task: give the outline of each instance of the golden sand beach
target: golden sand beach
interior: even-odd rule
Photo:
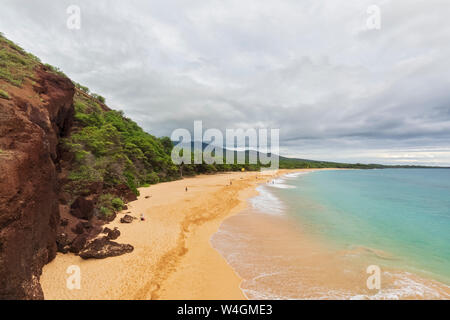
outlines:
[[[138,200],[128,204],[128,209],[118,214],[117,219],[106,226],[110,228],[118,227],[122,234],[116,241],[133,245],[135,250],[131,253],[101,260],[85,260],[73,254],[58,254],[55,260],[44,267],[41,282],[46,299],[177,299],[182,300],[207,299],[259,299],[281,297],[296,299],[314,298],[319,299],[377,298],[384,299],[401,294],[402,299],[430,299],[446,297],[450,294],[448,286],[407,273],[401,273],[401,277],[393,270],[387,270],[388,277],[384,276],[384,291],[374,295],[365,288],[367,274],[363,267],[373,262],[373,255],[363,255],[363,259],[347,261],[350,253],[330,250],[320,242],[305,235],[300,226],[269,215],[255,214],[252,208],[246,209],[249,198],[257,195],[256,186],[292,171],[311,171],[315,169],[281,170],[275,173],[245,172],[204,175],[142,188]],[[81,274],[81,289],[68,290],[66,282],[69,276],[67,269],[72,265],[79,266]],[[237,238],[229,239],[229,233],[217,232],[222,224],[222,229],[236,228],[245,233],[244,240]],[[126,213],[137,218],[143,213],[146,221],[135,220],[132,224],[123,224],[118,221]],[[260,272],[276,268],[277,272],[274,276],[261,278],[258,269],[267,264],[271,265]],[[229,264],[219,252],[226,256],[232,251],[240,261]],[[410,283],[421,288],[418,292],[409,293]],[[273,261],[268,258],[278,255],[289,258]],[[268,297],[261,292],[273,292]]]
[[[259,184],[275,177],[275,173],[263,175],[259,172],[239,172],[199,176],[140,189],[140,196],[138,200],[128,204],[128,210],[119,213],[115,221],[107,225],[109,228],[118,227],[121,232],[118,242],[131,244],[135,247],[132,253],[100,260],[84,260],[74,254],[58,254],[55,260],[44,267],[41,282],[46,299],[246,299],[240,289],[241,280],[218,252],[210,245],[210,239],[225,219],[245,208],[247,204],[246,199],[256,194],[255,187]],[[68,290],[65,280],[70,276],[66,269],[73,265],[79,266],[81,273],[81,289]],[[130,224],[120,224],[119,219],[125,212],[138,218],[142,212],[147,217],[145,221],[136,220]],[[285,174],[288,170],[280,170],[276,175]]]

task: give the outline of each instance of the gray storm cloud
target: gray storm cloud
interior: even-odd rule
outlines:
[[[3,0],[0,15],[0,32],[47,62],[59,67],[74,80],[105,96],[112,107],[123,110],[126,114],[154,135],[170,135],[175,128],[192,128],[194,120],[203,120],[204,127],[215,128],[261,127],[280,128],[281,150],[284,155],[316,159],[361,162],[450,165],[450,26],[448,22],[450,7],[447,0],[385,0],[271,1],[259,0],[237,1],[119,1]],[[66,10],[69,5],[78,5],[81,10],[81,30],[69,30],[66,26],[67,15]],[[381,30],[367,30],[367,7],[377,4],[381,11]]]

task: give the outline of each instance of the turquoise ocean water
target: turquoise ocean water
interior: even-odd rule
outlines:
[[[279,200],[280,208],[270,208],[280,210],[297,220],[309,234],[324,240],[339,249],[347,250],[358,247],[374,249],[393,258],[391,262],[395,267],[428,276],[449,285],[450,281],[450,169],[387,169],[383,170],[346,170],[324,171],[302,174],[289,174],[264,187],[268,193]],[[273,198],[265,202],[274,206]],[[263,197],[259,197],[260,204],[264,205]]]

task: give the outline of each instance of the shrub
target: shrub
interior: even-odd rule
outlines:
[[[127,170],[123,173],[126,178],[126,185],[132,190],[135,195],[139,196],[140,193],[139,192],[137,189],[136,184],[136,178],[134,174],[128,170]]]
[[[43,65],[53,73],[64,77],[67,77],[64,72],[63,72],[57,67],[55,67],[47,63]]]
[[[90,166],[86,165],[81,165],[76,169],[72,171],[69,175],[69,179],[73,181],[82,181],[87,183],[91,182],[102,181],[102,177],[100,176],[99,172]]]
[[[146,182],[150,184],[155,184],[159,183],[159,177],[157,173],[153,172],[152,172],[148,174],[147,174],[146,178]]]
[[[5,91],[0,89],[0,98],[1,98],[9,100],[10,98],[9,94]]]
[[[89,88],[78,83],[75,83],[75,87],[80,90],[87,94],[91,93],[90,92],[90,89]]]
[[[118,198],[113,198],[115,199],[112,199],[111,203],[113,207],[116,211],[120,211],[122,210],[124,206],[124,201],[123,203],[122,199]]]
[[[108,216],[112,214],[116,211],[112,203],[113,199],[115,199],[115,196],[111,194],[102,194],[99,198],[97,202],[97,207],[101,208],[99,213],[102,215],[107,216]]]
[[[103,96],[93,93],[90,95],[95,99],[99,101],[104,104],[106,101],[106,100]]]
[[[87,109],[87,108],[86,104],[81,101],[75,101],[74,104],[75,113],[79,115],[82,114],[86,113]]]
[[[111,216],[114,212],[108,208],[106,207],[100,207],[100,214],[105,217],[107,217]]]
[[[99,207],[99,214],[105,217],[111,216],[114,213],[122,210],[124,206],[124,203],[121,198],[119,198],[111,194],[102,194],[99,198],[97,203],[97,207]]]

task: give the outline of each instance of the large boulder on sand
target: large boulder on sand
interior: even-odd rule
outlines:
[[[107,227],[105,227],[102,231],[102,233],[107,234],[111,231],[111,229]]]
[[[127,244],[121,244],[111,241],[107,236],[95,240],[86,245],[84,249],[79,253],[79,256],[84,259],[88,259],[92,258],[97,259],[103,259],[109,257],[118,256],[134,251],[134,246]]]
[[[120,232],[117,228],[112,229],[114,230],[109,230],[107,234],[107,238],[110,240],[115,240],[119,237],[121,233]]]
[[[120,219],[120,222],[123,223],[132,223],[135,218],[129,215],[126,215]]]

